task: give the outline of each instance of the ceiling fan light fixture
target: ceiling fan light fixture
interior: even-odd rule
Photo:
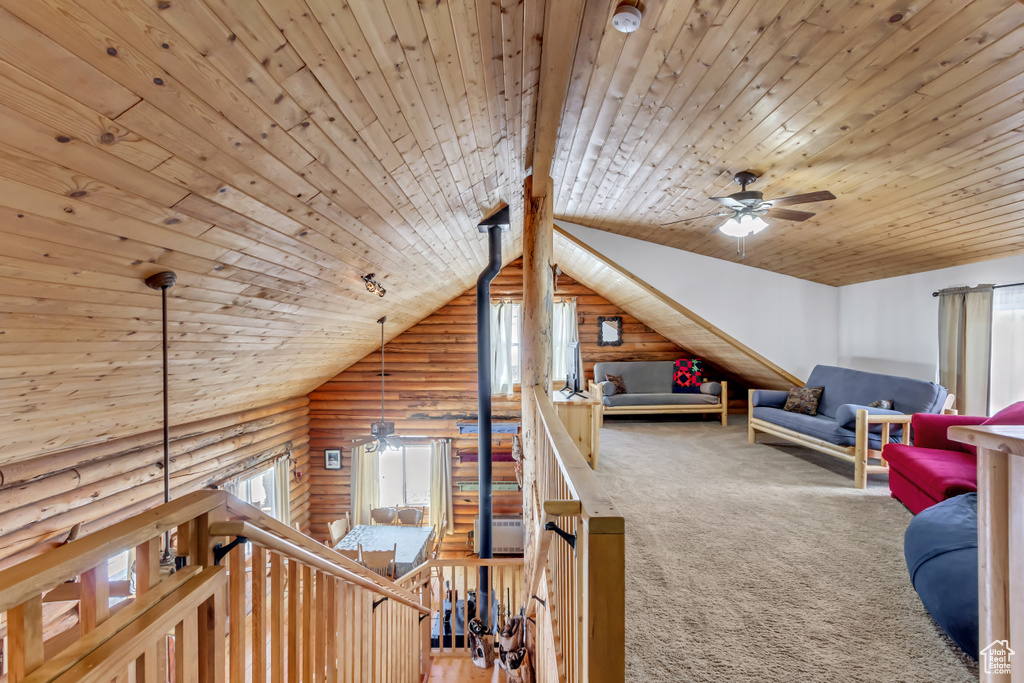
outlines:
[[[720,231],[726,235],[739,238],[758,233],[768,226],[764,220],[757,216],[746,214],[731,217],[720,226]]]

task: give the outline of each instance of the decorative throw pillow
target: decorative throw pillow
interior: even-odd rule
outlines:
[[[703,381],[703,376],[702,361],[699,359],[680,359],[675,361],[673,375],[673,393],[700,393],[700,388]]]
[[[606,380],[615,386],[615,394],[626,394],[627,390],[623,379],[621,375],[606,374]]]
[[[787,398],[784,410],[813,416],[817,414],[817,409],[824,387],[803,387],[791,389]]]
[[[868,404],[868,407],[873,408],[878,408],[888,410],[894,410],[894,399],[880,399]]]

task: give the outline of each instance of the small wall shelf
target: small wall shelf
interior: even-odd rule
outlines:
[[[497,491],[512,492],[521,490],[518,483],[514,481],[494,481],[492,484],[492,490]],[[479,491],[479,481],[458,481],[454,483],[459,487],[461,492],[474,491]]]

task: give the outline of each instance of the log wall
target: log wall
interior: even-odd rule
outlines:
[[[65,538],[75,524],[82,523],[81,534],[101,529],[163,502],[162,430],[153,431],[66,451],[44,453],[30,459],[0,465],[0,568],[49,548]],[[263,407],[173,427],[171,433],[171,493],[173,498],[259,470],[290,450],[294,464],[291,490],[292,520],[307,528],[310,481],[308,474],[308,398],[300,397]]]
[[[475,289],[471,289],[386,344],[386,376],[385,405],[386,419],[395,421],[398,433],[453,438],[453,480],[477,481],[477,462],[460,463],[459,450],[477,450],[476,434],[459,435],[455,422],[477,420]],[[350,451],[343,450],[343,469],[329,472],[323,468],[323,450],[336,447],[339,441],[367,434],[370,423],[380,419],[380,351],[370,354],[317,389],[310,394],[310,447],[312,480],[310,510],[311,534],[323,540],[327,535],[327,525],[350,509]],[[685,350],[658,334],[589,289],[563,274],[558,277],[555,298],[575,297],[582,322],[579,327],[585,375],[592,378],[594,362],[609,360],[671,360],[688,354]],[[461,493],[455,485],[455,533],[446,537],[445,553],[467,552],[467,542],[479,501],[475,492]],[[492,298],[522,299],[522,259],[505,266],[491,285]],[[623,316],[623,346],[597,347],[597,316]],[[511,398],[493,398],[494,421],[519,421],[521,408],[519,388]],[[494,514],[522,513],[522,492],[494,492]],[[494,481],[516,481],[512,463],[494,462]],[[511,435],[494,434],[495,451],[512,449]]]

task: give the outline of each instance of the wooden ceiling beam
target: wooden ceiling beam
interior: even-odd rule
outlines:
[[[553,0],[548,2],[545,16],[536,112],[534,130],[534,142],[531,175],[538,180],[532,184],[535,199],[550,186],[547,180],[550,174],[563,113],[566,93],[581,24],[581,16],[584,0]]]

